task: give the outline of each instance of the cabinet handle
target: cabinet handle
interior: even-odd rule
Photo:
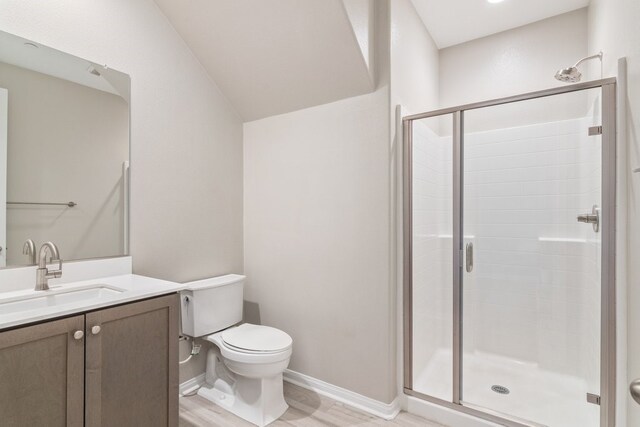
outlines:
[[[101,329],[102,328],[98,325],[96,325],[92,327],[91,330],[92,335],[98,335],[100,333]]]
[[[74,332],[73,336],[75,340],[81,340],[83,338],[84,334],[84,332],[80,330],[78,330]]]

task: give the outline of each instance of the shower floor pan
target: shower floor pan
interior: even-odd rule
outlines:
[[[463,382],[463,401],[468,406],[481,410],[485,408],[492,412],[496,412],[538,425],[553,427],[599,427],[599,406],[586,402],[586,393],[594,391],[588,390],[587,382],[583,379],[542,369],[535,364],[484,353],[467,353],[464,357]],[[414,365],[415,375],[413,389],[418,392],[450,401],[452,395],[451,350],[439,349],[424,368]]]

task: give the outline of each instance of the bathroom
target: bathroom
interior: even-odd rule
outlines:
[[[250,425],[599,426],[640,426],[640,382],[640,309],[640,266],[633,262],[639,253],[640,165],[640,3],[636,0],[164,0],[0,0],[0,89],[0,152],[4,151],[0,247],[0,425]],[[229,334],[241,328],[260,343],[241,356],[279,363],[273,376],[238,375]],[[68,117],[63,109],[77,91],[82,100]],[[15,77],[20,68],[37,80],[19,86]],[[196,331],[202,322],[225,316],[226,323]],[[21,94],[40,97],[27,111]],[[89,91],[104,98],[101,105],[90,106]]]

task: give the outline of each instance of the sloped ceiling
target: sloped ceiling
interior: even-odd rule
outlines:
[[[186,1],[154,0],[245,121],[250,121],[370,92],[374,89],[373,79],[342,0],[190,0]]]
[[[590,0],[505,0],[499,3],[491,3],[486,0],[412,0],[417,11],[435,42],[440,49],[518,27],[588,6]]]

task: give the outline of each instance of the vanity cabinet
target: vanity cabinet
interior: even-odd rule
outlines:
[[[0,425],[13,427],[34,426],[82,426],[84,405],[84,367],[85,353],[83,340],[73,338],[76,331],[82,333],[85,324],[84,315],[61,319],[0,333]]]
[[[64,319],[49,321],[0,333],[0,426],[119,426],[178,426],[178,296],[174,294],[95,311]]]
[[[177,294],[88,313],[86,317],[86,397],[85,418],[87,427],[110,426],[178,426],[178,356],[177,352],[179,312]]]

